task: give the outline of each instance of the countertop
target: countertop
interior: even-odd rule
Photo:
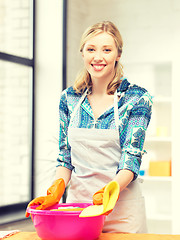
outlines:
[[[98,239],[96,240],[180,240],[180,235],[176,235],[152,234],[130,234],[112,233],[102,233]],[[8,240],[39,240],[41,239],[37,236],[36,232],[20,232],[6,238]]]

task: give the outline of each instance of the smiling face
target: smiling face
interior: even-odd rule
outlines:
[[[119,61],[120,57],[113,37],[109,34],[105,32],[103,32],[94,36],[88,40],[87,41],[84,46],[82,53],[82,55],[84,62],[85,67],[91,76],[91,78],[92,82],[96,80],[100,79],[107,82],[108,84],[113,79],[115,72],[114,70],[116,61]]]

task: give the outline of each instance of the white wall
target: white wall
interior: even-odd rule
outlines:
[[[172,61],[177,48],[177,42],[176,40],[180,34],[179,28],[180,16],[180,1],[176,0],[125,0],[102,0],[98,1],[94,0],[68,0],[68,15],[68,72],[67,76],[69,85],[73,83],[78,70],[81,66],[81,58],[78,49],[81,35],[85,28],[99,21],[106,20],[113,21],[119,29],[122,35],[124,43],[122,58],[122,63],[130,62],[151,62]]]
[[[36,4],[36,71],[35,76],[36,80],[35,87],[35,161],[36,167],[35,182],[36,186],[35,191],[37,195],[45,194],[47,189],[53,180],[53,176],[56,164],[56,159],[58,155],[58,130],[59,120],[58,111],[59,99],[61,91],[62,81],[62,1],[57,0],[53,1],[45,0],[37,0]]]

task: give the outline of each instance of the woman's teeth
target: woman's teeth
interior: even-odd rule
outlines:
[[[92,64],[93,68],[97,71],[100,71],[106,66],[103,64],[104,65],[100,64]]]

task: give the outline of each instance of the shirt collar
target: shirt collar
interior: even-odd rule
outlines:
[[[117,90],[118,94],[119,93],[127,91],[128,88],[130,84],[126,78],[123,78],[121,83]]]

